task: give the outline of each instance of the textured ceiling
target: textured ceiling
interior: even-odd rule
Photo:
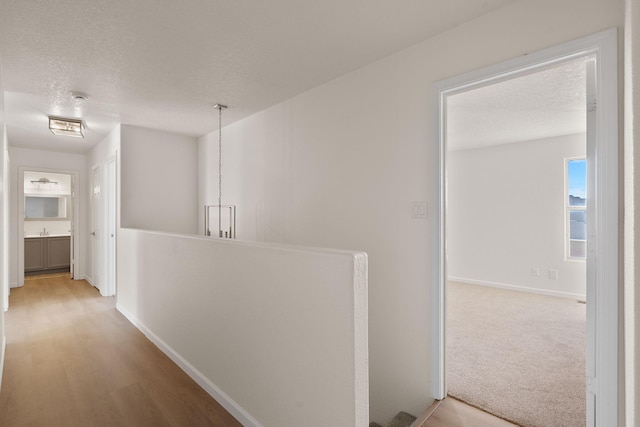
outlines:
[[[9,144],[73,152],[84,152],[117,123],[132,124],[198,136],[216,129],[217,125],[211,106],[219,102],[231,106],[224,116],[226,124],[240,119],[504,5],[515,0],[308,0],[183,0],[59,0],[3,0],[0,4],[0,55],[3,71]],[[87,138],[83,141],[55,138],[43,129],[48,114],[83,116],[87,123]],[[89,95],[88,101],[78,109],[69,98],[69,91],[82,91]]]
[[[541,139],[556,136],[586,132],[586,72],[585,61],[571,62],[552,68],[447,97],[447,145],[450,150],[460,150],[516,142]]]

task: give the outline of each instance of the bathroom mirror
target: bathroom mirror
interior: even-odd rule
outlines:
[[[54,219],[68,219],[67,210],[67,196],[37,196],[31,195],[29,196],[25,196],[25,220],[40,220],[45,219],[49,220]]]

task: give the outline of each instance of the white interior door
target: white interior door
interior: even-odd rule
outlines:
[[[105,197],[104,228],[106,230],[105,237],[105,255],[104,259],[105,273],[105,290],[104,295],[114,295],[116,292],[116,214],[117,210],[116,185],[116,162],[114,158],[105,164],[105,183],[104,193]]]
[[[97,166],[92,169],[92,189],[91,212],[91,227],[90,238],[92,251],[91,262],[91,268],[93,283],[95,287],[102,291],[100,273],[100,260],[101,250],[99,242],[100,242],[100,216],[101,185],[100,168],[101,167]]]
[[[71,184],[69,206],[70,232],[70,255],[69,253],[70,261],[70,278],[73,279],[75,271],[75,253],[74,249],[75,233],[75,212],[76,182],[75,177],[72,173],[70,176]]]

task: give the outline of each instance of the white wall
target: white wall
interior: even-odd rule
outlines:
[[[2,117],[2,110],[3,106],[0,106],[0,176],[2,180],[0,199],[0,225],[3,237],[0,249],[0,286],[4,291],[2,300],[4,311],[8,310],[9,301],[10,267],[10,223],[10,161],[6,129]],[[4,97],[0,93],[0,101]],[[0,314],[0,319],[4,316]],[[0,336],[3,336],[1,330]]]
[[[19,260],[18,254],[24,254],[24,242],[19,237],[19,205],[18,201],[19,187],[23,182],[19,180],[19,167],[25,167],[32,170],[38,169],[64,171],[68,172],[75,171],[79,172],[79,179],[77,190],[78,211],[76,213],[76,233],[74,242],[76,250],[76,265],[75,278],[82,279],[85,275],[86,247],[85,243],[87,216],[86,218],[87,206],[86,193],[85,156],[81,154],[73,154],[13,147],[9,147],[9,154],[11,159],[10,176],[10,283],[12,287],[23,285],[23,271],[21,275],[18,269]]]
[[[448,152],[447,231],[447,265],[449,278],[453,280],[539,292],[565,297],[584,298],[586,294],[586,265],[583,261],[565,260],[565,158],[586,157],[586,134],[574,135],[501,145],[485,148]],[[553,269],[559,271],[557,280],[550,279],[548,272]],[[532,276],[532,268],[539,268],[540,276]]]
[[[411,219],[410,208],[413,201],[428,201],[433,210],[434,150],[428,104],[431,83],[623,24],[623,0],[521,0],[314,89],[225,128],[223,135],[226,203],[238,204],[238,235],[247,238],[327,247],[348,248],[367,251],[370,261],[370,359],[372,420],[384,424],[401,409],[419,414],[430,404],[429,353],[429,285],[431,278],[431,221]],[[215,134],[200,139],[200,161],[210,169],[200,175],[207,178],[200,193],[200,205],[217,199],[217,140]]]
[[[93,169],[98,166],[101,171],[99,184],[101,188],[105,188],[104,178],[104,167],[106,162],[112,159],[116,159],[120,149],[120,137],[121,131],[120,126],[116,126],[106,137],[92,148],[86,155],[86,163],[87,167],[86,174],[89,180],[87,187],[87,198],[88,202],[87,221],[90,232],[96,230],[96,233],[102,234],[102,230],[98,230],[98,225],[93,223],[92,212],[94,199],[93,190]],[[96,245],[93,238],[89,238],[86,248],[87,252],[86,272],[87,280],[94,286],[104,293],[102,278],[104,255],[104,246],[98,243]],[[104,224],[104,211],[102,203],[105,199],[101,198],[98,203],[98,220],[100,224]],[[100,239],[101,243],[105,239]]]
[[[33,221],[24,221],[24,235],[34,236],[39,234],[46,229],[47,235],[70,235],[71,227],[71,221]]]
[[[40,194],[71,195],[71,176],[67,174],[63,174],[38,171],[28,171],[24,170],[24,187],[25,193],[34,194]],[[40,180],[44,178],[47,179],[51,182],[44,184],[37,182],[32,182]]]
[[[118,234],[118,308],[152,340],[245,425],[272,427],[323,426],[368,427],[367,312],[367,259],[365,254],[257,244],[193,236],[175,235],[122,228]]]
[[[624,333],[625,351],[625,382],[626,426],[640,426],[640,370],[638,366],[640,359],[640,327],[640,293],[636,289],[640,271],[640,215],[639,203],[640,197],[640,158],[638,151],[640,140],[640,87],[638,83],[640,76],[640,6],[636,0],[626,0],[625,42],[625,103],[624,186],[625,190],[624,201],[625,206],[624,229],[624,274],[625,286],[624,297],[625,329]]]
[[[122,124],[121,129],[121,220],[124,227],[192,234],[196,234],[198,230],[197,223],[198,218],[197,201],[198,196],[197,141],[192,137]]]
[[[8,269],[9,265],[8,258],[8,251],[9,247],[8,242],[9,227],[8,214],[8,192],[9,164],[4,111],[4,95],[2,73],[2,67],[0,67],[0,230],[2,237],[0,244],[0,348],[0,388],[1,390],[5,356],[6,342],[4,323],[4,313],[8,308],[9,278]]]

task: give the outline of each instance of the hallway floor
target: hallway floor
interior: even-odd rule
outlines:
[[[24,287],[11,289],[9,312],[5,313],[7,343],[2,388],[0,392],[0,426],[242,426],[238,422],[132,325],[115,308],[115,298],[101,297],[97,290],[85,281],[72,281],[65,274],[46,277],[27,278]]]

